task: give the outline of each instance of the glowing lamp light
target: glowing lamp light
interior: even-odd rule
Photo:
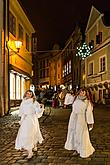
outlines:
[[[15,41],[15,45],[16,47],[18,53],[22,45],[22,42],[20,41]]]

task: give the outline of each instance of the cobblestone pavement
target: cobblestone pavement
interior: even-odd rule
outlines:
[[[42,122],[42,118],[40,119],[40,123],[42,134],[43,132],[44,141],[42,144],[38,145],[38,151],[34,153],[33,159],[27,160],[26,155],[27,157],[27,155],[26,151],[17,151],[14,149],[14,145],[17,132],[19,127],[18,123],[19,119],[17,115],[9,115],[0,118],[0,165],[54,165],[110,165],[110,107],[108,106],[95,106],[94,111],[95,123],[94,128],[90,133],[92,143],[96,150],[92,156],[88,158],[84,159],[83,159],[78,156],[74,156],[72,155],[72,151],[69,151],[64,149],[64,145],[66,138],[68,122],[69,117],[70,113],[70,110],[62,109],[53,110],[52,113],[51,117],[49,117],[43,124]]]

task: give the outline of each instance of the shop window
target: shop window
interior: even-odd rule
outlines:
[[[17,74],[16,77],[16,99],[20,99],[20,78]]]
[[[69,62],[69,73],[71,73],[71,59]]]
[[[13,99],[15,99],[15,75],[11,73],[10,74],[10,97],[11,101]]]
[[[64,67],[63,69],[63,78],[64,76]]]
[[[69,72],[69,63],[67,61],[67,75]]]

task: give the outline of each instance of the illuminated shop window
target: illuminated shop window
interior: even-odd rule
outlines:
[[[22,76],[21,78],[21,100],[23,98],[25,90],[25,80]]]
[[[69,73],[71,73],[71,59],[69,62]]]
[[[15,99],[15,75],[11,73],[10,74],[10,99]]]
[[[20,78],[17,74],[16,79],[16,99],[20,99]]]
[[[69,65],[67,61],[67,75],[69,72]]]

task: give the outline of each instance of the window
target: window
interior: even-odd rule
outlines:
[[[64,77],[66,74],[66,64],[64,67]]]
[[[10,99],[15,99],[15,75],[11,73],[10,74]]]
[[[37,37],[33,35],[32,36],[32,51],[35,52],[37,51]]]
[[[18,32],[18,39],[21,41],[23,41],[23,28],[19,23]]]
[[[49,60],[47,58],[45,61],[45,67],[48,67],[49,65]]]
[[[71,59],[69,62],[69,73],[71,73]]]
[[[88,66],[88,75],[93,75],[93,62],[90,62]]]
[[[45,78],[45,69],[43,69],[43,78]]]
[[[26,48],[29,52],[29,36],[26,32]]]
[[[42,69],[42,61],[40,61],[40,69]]]
[[[64,67],[63,69],[63,78],[64,76]]]
[[[100,44],[102,41],[102,32],[99,32],[98,36],[97,34],[96,37],[96,44]]]
[[[15,36],[16,38],[16,19],[10,11],[9,13],[9,32]]]
[[[40,78],[42,78],[42,70],[40,70]]]
[[[16,99],[20,99],[20,78],[17,74],[16,77]]]
[[[105,56],[104,56],[99,59],[100,61],[99,60],[100,66],[100,72],[102,72],[106,70],[106,67]]]
[[[25,80],[22,76],[21,78],[21,98],[23,98],[25,90]]]
[[[45,60],[43,60],[43,68],[45,68]]]
[[[67,75],[69,72],[69,63],[67,61]]]

